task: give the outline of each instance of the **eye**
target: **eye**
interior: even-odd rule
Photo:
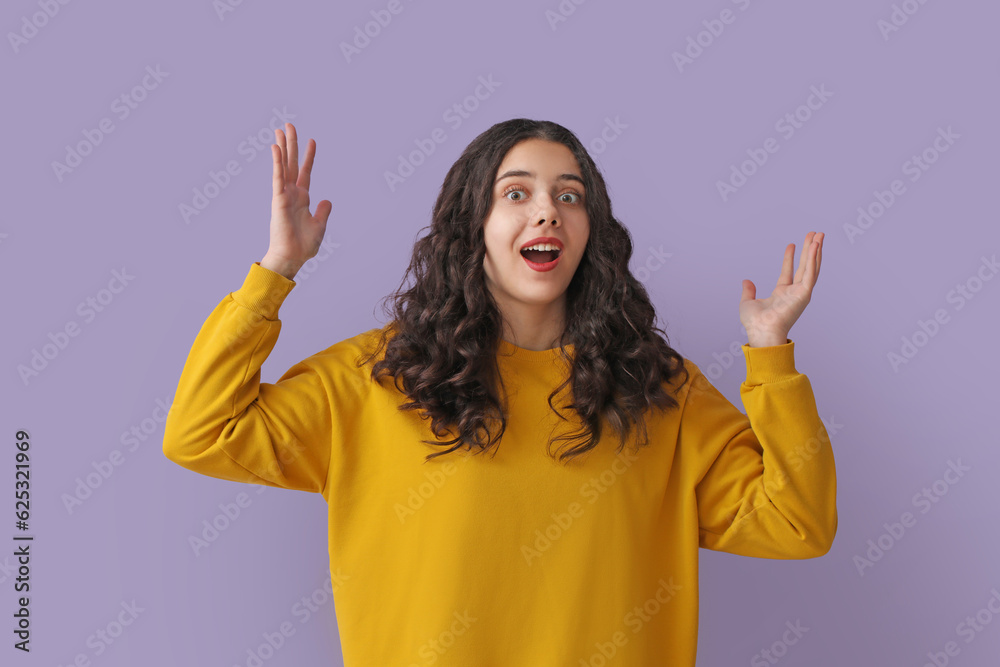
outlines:
[[[503,197],[508,198],[508,200],[516,202],[524,200],[524,196],[514,199],[509,198],[508,195],[517,192],[524,195],[524,191],[522,187],[518,185],[512,185],[505,190],[502,194]],[[566,192],[558,196],[561,198],[568,196],[574,198],[571,201],[565,202],[573,204],[580,203],[582,199],[581,195],[575,192]]]
[[[519,192],[523,194],[523,189],[519,186],[511,186],[503,192],[503,197],[507,197],[507,195],[515,192]],[[515,200],[510,201],[520,201],[524,198],[522,197]]]

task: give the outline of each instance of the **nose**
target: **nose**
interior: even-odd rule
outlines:
[[[559,224],[556,218],[557,214],[557,210],[553,200],[548,194],[539,194],[536,199],[537,207],[534,213],[534,219],[542,225],[549,221],[553,225]]]

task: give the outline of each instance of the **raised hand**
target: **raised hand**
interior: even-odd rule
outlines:
[[[820,271],[824,233],[810,232],[806,235],[794,280],[792,275],[795,244],[786,246],[782,269],[775,288],[770,297],[756,300],[756,287],[752,281],[745,279],[739,307],[740,319],[748,334],[748,343],[752,348],[785,344],[790,330],[809,302]]]
[[[292,123],[286,123],[287,136],[279,129],[275,129],[276,143],[272,145],[273,167],[273,194],[271,211],[269,248],[260,263],[262,267],[272,270],[292,279],[304,263],[318,253],[332,208],[332,203],[324,199],[317,204],[315,217],[309,211],[309,194],[310,178],[315,152],[315,141],[310,138],[301,172],[298,168],[297,134]]]

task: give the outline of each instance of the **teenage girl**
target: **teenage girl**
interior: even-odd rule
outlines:
[[[745,380],[739,388],[746,415],[719,393],[696,365],[669,346],[644,287],[627,268],[633,248],[628,230],[614,217],[603,177],[576,135],[554,122],[515,119],[496,124],[473,140],[448,171],[434,207],[429,233],[416,242],[407,275],[413,283],[395,292],[390,324],[340,341],[292,366],[276,383],[260,383],[260,368],[278,338],[278,311],[303,264],[318,253],[333,205],[322,199],[310,214],[310,176],[317,145],[310,139],[300,171],[295,127],[275,130],[270,245],[237,290],[226,295],[205,321],[186,360],[165,429],[163,452],[172,461],[207,476],[322,494],[328,506],[329,557],[337,623],[346,667],[440,665],[469,667],[626,665],[694,667],[697,643],[699,548],[771,559],[808,559],[828,553],[837,529],[834,456],[807,377],[795,368],[790,329],[809,302],[821,268],[823,233],[808,233],[793,275],[794,244],[787,245],[777,285],[769,297],[757,300],[755,283],[745,279],[738,314],[747,332]]]

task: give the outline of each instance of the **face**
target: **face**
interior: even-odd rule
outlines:
[[[493,188],[492,207],[484,225],[486,251],[484,265],[487,285],[500,305],[563,306],[567,288],[582,258],[589,236],[589,223],[582,174],[570,149],[563,144],[539,139],[522,140],[508,151],[498,170]],[[534,269],[520,252],[524,245],[539,237],[552,237],[562,248],[554,267],[548,270]]]

